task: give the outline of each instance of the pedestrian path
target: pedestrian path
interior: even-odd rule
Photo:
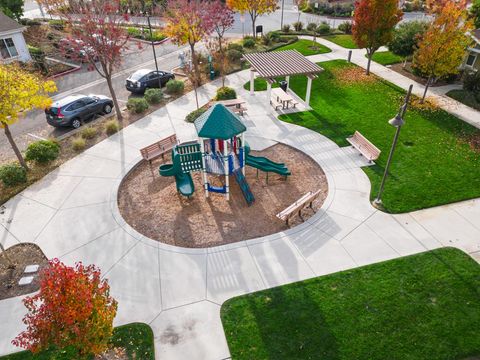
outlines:
[[[476,110],[461,103],[447,96],[446,93],[451,90],[460,88],[456,85],[445,85],[447,86],[430,87],[427,93],[427,97],[434,99],[436,103],[441,108],[468,123],[480,129],[480,111]],[[394,71],[387,67],[372,61],[370,70],[374,74],[396,85],[407,91],[409,87],[413,83],[413,93],[422,98],[425,88],[425,86]],[[323,38],[316,38],[318,42],[332,49],[332,53],[310,56],[309,59],[316,62],[338,59],[347,59],[349,50],[327,40]],[[365,68],[367,67],[368,59],[365,57],[366,49],[353,49],[351,60],[355,64]],[[386,48],[383,48],[378,51],[386,51]],[[307,39],[312,37],[303,37]]]
[[[248,113],[244,118],[248,128],[246,138],[254,149],[281,142],[305,152],[324,169],[329,185],[328,197],[318,213],[301,225],[285,231],[260,238],[207,249],[188,249],[162,244],[147,238],[130,227],[121,217],[117,204],[117,191],[122,178],[141,160],[139,149],[175,132],[180,141],[193,140],[196,135],[193,125],[184,121],[185,116],[195,108],[194,94],[190,93],[131,125],[61,166],[46,177],[6,203],[4,212],[0,216],[0,242],[6,247],[22,242],[33,242],[39,245],[49,258],[56,257],[69,264],[79,261],[96,264],[109,280],[112,295],[120,303],[114,325],[143,321],[153,327],[157,359],[183,359],[222,360],[230,356],[220,319],[220,309],[223,302],[232,297],[313,277],[445,246],[454,246],[480,258],[480,201],[476,200],[400,215],[392,215],[381,212],[372,207],[369,200],[371,183],[361,168],[367,163],[349,147],[341,148],[324,136],[301,127],[279,121],[270,108],[265,108],[266,94],[261,92],[251,96],[242,87],[249,78],[249,70],[228,76],[227,81],[247,103]],[[20,297],[0,301],[0,320],[2,332],[0,339],[0,355],[16,351],[10,342],[22,328],[21,319],[25,312]],[[204,104],[213,97],[221,82],[215,81],[199,88],[199,102]]]

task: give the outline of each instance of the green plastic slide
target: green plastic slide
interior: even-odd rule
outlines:
[[[192,195],[195,190],[193,180],[190,174],[183,172],[181,167],[180,156],[177,151],[173,148],[172,153],[173,164],[164,164],[159,167],[159,172],[161,176],[174,176],[175,178],[177,191],[183,195],[188,197]]]
[[[265,172],[271,172],[279,174],[283,176],[288,176],[292,174],[284,163],[278,163],[271,160],[265,157],[257,157],[249,154],[251,150],[248,143],[245,143],[245,164]]]
[[[246,165],[250,166],[265,172],[271,172],[276,173],[283,176],[288,176],[292,174],[285,165],[281,166],[281,164],[272,161],[266,158],[260,158],[250,155],[246,156]]]

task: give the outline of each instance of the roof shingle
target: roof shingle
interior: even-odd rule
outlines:
[[[23,28],[23,26],[18,23],[14,20],[4,14],[0,11],[0,34],[6,32],[14,30],[18,30]]]

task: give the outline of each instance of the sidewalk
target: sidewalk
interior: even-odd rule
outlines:
[[[0,215],[0,241],[7,247],[22,242],[36,242],[48,257],[58,257],[68,264],[81,261],[98,265],[111,285],[111,295],[120,303],[114,325],[145,321],[154,329],[156,359],[222,360],[230,356],[220,317],[221,304],[228,299],[243,294],[444,246],[455,246],[480,259],[480,200],[475,200],[399,215],[385,214],[372,207],[369,200],[370,183],[362,168],[367,163],[349,147],[341,148],[327,138],[308,129],[279,121],[271,110],[265,108],[266,94],[261,92],[251,96],[242,86],[249,78],[249,70],[227,76],[227,86],[232,86],[247,103],[248,113],[245,117],[246,137],[253,149],[281,142],[303,151],[323,168],[329,184],[329,195],[318,213],[301,225],[285,231],[260,238],[207,249],[188,249],[162,244],[147,238],[130,227],[121,217],[117,203],[117,192],[121,180],[140,160],[139,149],[175,132],[180,141],[195,139],[194,125],[184,122],[184,116],[196,108],[193,93],[185,95],[100,143],[68,162],[5,204],[5,212]],[[0,301],[0,320],[2,327],[0,355],[17,351],[10,342],[22,328],[21,319],[25,312],[20,297]],[[199,102],[204,105],[214,94],[221,81],[215,81],[199,88]]]
[[[452,114],[466,122],[480,129],[480,112],[461,103],[445,95],[446,93],[454,88],[458,88],[457,86],[447,85],[438,87],[430,87],[427,93],[427,97],[433,98],[439,105],[442,109]],[[370,70],[374,74],[406,90],[413,84],[413,93],[422,98],[425,86],[394,71],[384,66],[372,61]],[[349,50],[322,38],[316,38],[318,42],[332,49],[332,53],[328,54],[310,56],[310,60],[317,62],[338,59],[347,59]],[[368,60],[365,56],[366,52],[364,49],[353,49],[351,62],[364,68],[367,67]],[[378,51],[384,51],[388,49],[381,49]]]

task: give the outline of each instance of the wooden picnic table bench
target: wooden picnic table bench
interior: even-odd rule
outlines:
[[[366,158],[371,162],[378,159],[381,153],[381,151],[361,134],[357,131],[355,131],[354,135],[345,139],[355,148]]]
[[[238,98],[239,99],[235,99],[216,101],[216,103],[222,104],[228,108],[235,113],[242,115],[247,111],[246,107],[241,105],[247,103],[243,100]]]
[[[287,93],[280,88],[275,88],[273,89],[272,90],[272,96],[271,103],[276,103],[275,109],[277,110],[279,104],[280,105],[281,104],[283,109],[288,109],[290,104],[291,104],[294,109],[298,104],[291,95]]]
[[[142,156],[145,160],[150,162],[156,158],[160,156],[164,157],[165,153],[173,149],[174,146],[177,145],[177,139],[175,134],[172,135],[146,147],[141,149],[140,150]]]
[[[301,213],[305,207],[310,207],[313,211],[313,202],[319,197],[323,190],[318,190],[315,192],[309,192],[304,195],[294,203],[276,215],[276,217],[286,222],[286,225],[289,226],[289,220],[294,217],[298,215],[303,222],[304,220]]]

